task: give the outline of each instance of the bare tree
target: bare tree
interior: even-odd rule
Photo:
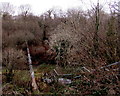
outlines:
[[[12,4],[11,4],[7,2],[4,2],[0,4],[0,12],[3,14],[10,14],[11,15],[15,13],[14,7],[15,8]]]
[[[0,71],[2,67],[2,15],[0,13]],[[2,96],[2,88],[0,88],[0,93]],[[2,80],[2,79],[0,76],[0,81],[3,81]],[[2,82],[1,82],[0,85],[2,85]]]
[[[118,2],[118,42],[120,44],[120,1]],[[120,47],[118,47],[118,50],[120,50]],[[120,53],[119,53],[119,56],[120,56]],[[119,51],[120,52],[120,51]]]
[[[120,46],[119,48],[120,44],[119,46],[120,42],[120,1],[118,2],[114,2],[114,4],[111,4],[111,9],[113,9],[114,13],[117,14],[117,18],[118,22],[116,23],[118,24],[117,28],[118,26],[117,30],[118,28],[117,35],[118,39],[117,37],[118,41],[117,39],[118,44],[117,42],[118,46],[118,52],[117,53],[120,57]]]
[[[2,14],[0,14],[0,51],[2,50]],[[3,54],[0,54],[0,57],[1,55]],[[3,52],[0,52],[1,53]]]
[[[25,17],[29,14],[31,13],[31,6],[28,4],[24,5],[20,5],[19,8],[19,13]]]
[[[100,18],[99,11],[100,11],[99,2],[99,0],[98,1],[95,11],[95,31],[93,39],[94,45],[93,43],[95,55],[96,57],[98,53],[97,54],[99,44],[98,46],[99,43],[98,42],[98,36],[99,28],[99,24],[100,20],[99,22]]]
[[[6,73],[7,77],[9,83],[12,79],[13,74],[14,74],[13,70],[15,69],[19,69],[21,66],[21,68],[25,68],[26,67],[25,62],[26,64],[26,56],[25,56],[23,51],[21,50],[17,50],[13,48],[9,48],[3,51],[2,62],[3,66],[6,66],[7,70],[6,70],[8,74],[7,75]]]

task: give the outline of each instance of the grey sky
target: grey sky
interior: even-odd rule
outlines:
[[[23,4],[23,5],[26,4],[30,4],[32,8],[32,13],[36,14],[37,15],[38,15],[52,8],[56,8],[61,9],[64,11],[68,9],[69,8],[75,8],[79,7],[84,10],[87,9],[89,9],[91,6],[92,5],[96,4],[98,0],[0,0],[0,2],[9,2],[9,3],[14,5],[15,7],[16,5],[16,8]],[[106,12],[108,9],[108,3],[112,3],[114,1],[119,1],[117,0],[99,0],[100,2],[100,4],[104,5],[104,8]]]

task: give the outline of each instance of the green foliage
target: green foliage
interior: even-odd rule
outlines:
[[[38,72],[48,72],[54,69],[55,67],[55,65],[43,64],[39,65],[37,68],[33,68]]]

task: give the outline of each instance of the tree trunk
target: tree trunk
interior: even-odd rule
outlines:
[[[99,25],[99,17],[100,19],[99,14],[99,9],[100,11],[99,6],[99,1],[98,1],[95,12],[95,18],[96,16],[95,25],[95,31],[93,40],[94,44],[93,42],[94,50],[94,56],[97,57],[98,55],[98,45],[99,47],[98,39]]]
[[[119,57],[120,55],[120,1],[118,4],[119,7],[118,12],[118,51],[119,49],[118,53]]]
[[[119,50],[119,54],[118,54],[120,57],[120,0],[118,3],[118,40],[119,46],[118,44],[119,49],[117,50]],[[119,65],[119,80],[120,78],[120,61],[118,65]]]

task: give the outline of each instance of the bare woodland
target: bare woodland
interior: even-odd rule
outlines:
[[[2,14],[2,57],[1,55],[2,61],[2,78],[2,88],[3,94],[23,95],[38,94],[54,94],[52,95],[61,94],[75,94],[95,96],[120,95],[120,11],[118,2],[110,5],[110,13],[105,12],[102,7],[105,5],[99,5],[99,1],[93,8],[86,11],[79,9],[70,9],[66,12],[62,12],[59,10],[51,9],[44,13],[39,16],[35,16],[31,11],[31,6],[27,4],[26,5],[22,5],[17,9],[19,10],[18,15],[12,15],[16,12],[14,6],[9,3],[2,3],[1,6],[0,14]]]

